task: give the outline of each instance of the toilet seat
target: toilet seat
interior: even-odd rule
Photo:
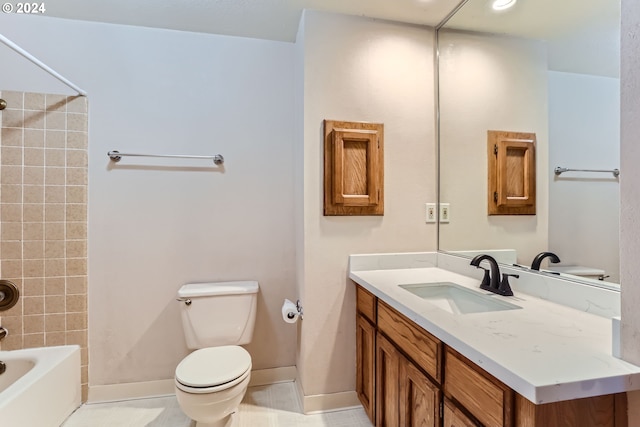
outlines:
[[[200,349],[195,351],[183,359],[177,367],[175,373],[176,386],[187,393],[210,393],[227,389],[241,382],[250,374],[251,366],[251,356],[245,349],[239,346],[223,346]]]

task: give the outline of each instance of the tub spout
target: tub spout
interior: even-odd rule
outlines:
[[[0,326],[0,340],[4,339],[8,334],[8,330],[4,327]]]

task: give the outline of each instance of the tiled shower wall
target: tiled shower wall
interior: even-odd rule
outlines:
[[[0,344],[2,350],[70,344],[81,346],[83,401],[86,400],[88,356],[87,345],[87,99],[83,97],[7,91],[0,91],[0,97],[7,102],[7,108],[0,112],[0,278],[13,281],[20,288],[20,299],[15,307],[0,313],[0,324],[9,330],[9,334]]]

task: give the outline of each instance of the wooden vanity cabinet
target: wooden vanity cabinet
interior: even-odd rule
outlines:
[[[357,286],[356,344],[357,394],[367,414],[376,427],[511,427],[627,427],[626,393],[622,393],[537,405],[531,402],[442,342],[367,291]]]

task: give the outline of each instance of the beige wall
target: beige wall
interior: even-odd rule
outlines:
[[[355,355],[354,288],[347,279],[347,260],[350,253],[424,251],[435,250],[435,225],[425,224],[424,202],[435,201],[434,93],[433,80],[433,29],[350,16],[308,11],[304,15],[298,41],[298,78],[303,81],[304,133],[303,150],[295,161],[303,161],[303,168],[297,168],[296,181],[303,181],[303,193],[299,189],[296,196],[303,207],[301,225],[297,228],[298,290],[303,299],[305,317],[300,326],[297,366],[305,396],[355,390]],[[322,125],[323,119],[381,122],[385,125],[385,216],[327,217],[322,216]]]
[[[87,98],[37,93],[27,93],[2,90],[0,97],[7,101],[7,108],[0,112],[0,258],[0,277],[14,282],[19,288],[22,297],[14,307],[0,314],[0,322],[10,333],[0,344],[2,350],[70,344],[81,346],[83,401],[87,395],[87,109]]]
[[[620,163],[620,86],[618,78],[558,72],[549,72],[549,130],[550,136],[549,163],[552,168],[559,166],[595,169],[618,168]],[[587,266],[604,270],[608,282],[619,283],[619,230],[620,182],[610,174],[602,175],[571,173],[551,180],[549,194],[549,249],[560,256],[563,264]]]
[[[295,365],[295,326],[284,323],[279,312],[284,298],[294,298],[293,197],[292,137],[293,133],[292,44],[130,27],[121,27],[105,32],[95,29],[93,35],[106,43],[112,30],[127,40],[127,50],[121,51],[120,63],[109,68],[120,80],[114,94],[106,93],[108,75],[94,85],[101,95],[94,102],[101,110],[92,124],[92,131],[99,135],[90,163],[90,279],[92,286],[90,298],[91,385],[171,379],[176,366],[187,353],[175,292],[187,282],[257,280],[260,284],[255,332],[251,343],[245,346],[252,356],[253,370]],[[113,149],[152,153],[222,154],[226,160],[222,170],[215,170],[208,162],[126,158],[116,167],[111,166],[105,153]],[[129,69],[127,77],[119,73],[122,68]],[[219,313],[212,321],[225,321]]]
[[[536,254],[548,248],[548,185],[549,181],[548,158],[547,72],[546,46],[540,42],[517,38],[447,30],[440,32],[440,65],[441,201],[450,204],[451,222],[441,226],[440,249],[448,250],[517,249],[519,263],[529,264]],[[536,132],[537,211],[535,216],[487,216],[487,134],[488,130]]]
[[[637,166],[640,162],[640,145],[638,141],[640,133],[640,57],[640,3],[634,0],[622,0],[622,19],[621,84],[621,181],[620,250],[622,300],[622,321],[621,325],[622,357],[630,362],[640,366],[640,314],[638,310],[640,306],[640,236],[640,170]],[[629,401],[629,426],[640,426],[640,392],[628,393]]]

